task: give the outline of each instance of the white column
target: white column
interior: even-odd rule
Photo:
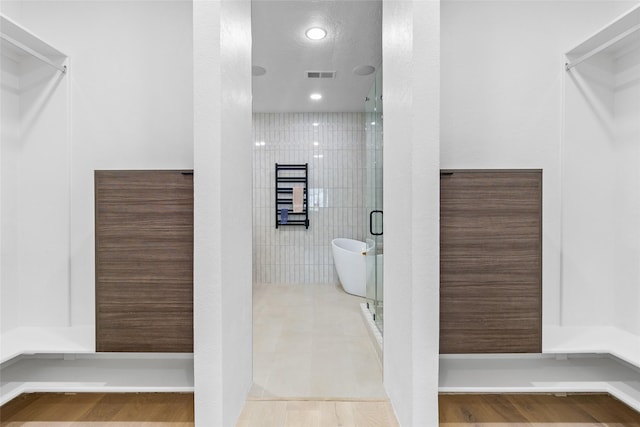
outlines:
[[[251,124],[251,35],[250,0],[198,0],[193,2],[194,50],[194,277],[194,330],[195,408],[196,426],[235,426],[252,382],[252,209]]]
[[[384,168],[385,263],[384,276],[385,323],[384,334],[384,383],[400,423],[404,426],[435,426],[438,422],[437,388],[438,384],[439,304],[439,165],[440,3],[436,0],[383,0],[383,32]]]

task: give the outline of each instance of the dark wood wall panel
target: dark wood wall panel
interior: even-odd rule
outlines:
[[[496,171],[442,171],[441,176],[440,299],[440,353],[541,353],[542,323],[541,309],[542,239],[542,172],[538,170]]]
[[[96,300],[96,350],[106,352],[193,352],[193,176],[190,172],[174,171],[95,171]]]

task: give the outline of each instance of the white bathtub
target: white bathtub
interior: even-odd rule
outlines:
[[[335,267],[340,281],[345,292],[362,297],[366,297],[366,257],[362,253],[372,249],[375,243],[371,240],[367,240],[367,243],[351,239],[343,238],[337,238],[332,240],[332,249]]]

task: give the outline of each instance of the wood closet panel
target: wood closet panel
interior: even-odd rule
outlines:
[[[191,171],[95,171],[96,307],[96,350],[103,352],[193,352],[193,176]]]
[[[440,353],[541,353],[542,327],[542,172],[538,170],[499,171],[495,170],[458,170],[441,172],[440,275]]]

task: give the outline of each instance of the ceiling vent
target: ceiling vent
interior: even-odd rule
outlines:
[[[334,71],[307,71],[306,74],[307,74],[307,78],[312,79],[331,79],[335,78],[336,72]]]

